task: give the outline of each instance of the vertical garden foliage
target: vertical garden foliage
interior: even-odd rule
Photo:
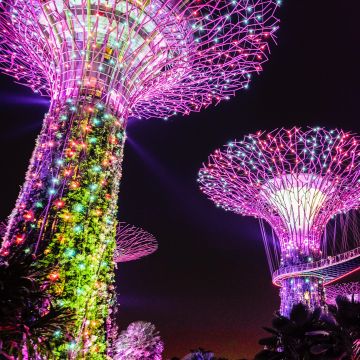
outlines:
[[[106,355],[107,342],[106,335],[106,323],[113,300],[113,279],[117,200],[125,135],[121,120],[106,111],[100,102],[95,102],[91,96],[77,103],[70,99],[62,106],[55,109],[48,115],[46,124],[34,154],[27,177],[27,186],[21,194],[17,204],[17,210],[10,219],[10,229],[13,233],[11,247],[22,244],[27,252],[33,252],[35,260],[40,253],[45,254],[37,264],[38,268],[55,266],[55,270],[48,276],[51,284],[48,290],[55,299],[58,305],[72,311],[76,319],[70,333],[64,334],[58,331],[53,334],[54,358],[63,359],[69,356],[73,358],[104,359]]]

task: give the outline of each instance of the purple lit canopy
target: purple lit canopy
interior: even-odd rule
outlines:
[[[177,113],[187,114],[230,97],[237,90],[248,86],[252,72],[260,72],[262,63],[267,59],[268,40],[272,38],[277,27],[277,20],[274,15],[277,4],[275,0],[227,1],[218,0],[200,1],[167,0],[144,1],[110,0],[72,0],[68,1],[50,0],[5,0],[1,2],[0,55],[1,70],[39,93],[50,96],[52,100],[74,96],[85,87],[90,88],[101,97],[102,101],[124,117],[148,118],[153,117],[167,117]]]
[[[158,246],[156,239],[153,235],[142,229],[122,222],[118,226],[116,240],[117,238],[117,246],[115,251],[114,258],[115,262],[126,262],[136,260],[153,253],[157,250]]]
[[[280,244],[280,282],[275,275],[274,282],[282,287],[282,313],[287,315],[292,304],[298,302],[304,302],[312,306],[320,305],[324,302],[323,283],[323,275],[319,274],[311,275],[306,271],[311,264],[322,259],[321,240],[326,225],[332,217],[358,207],[360,203],[360,137],[341,130],[327,130],[323,128],[311,128],[305,129],[293,128],[291,129],[279,129],[269,132],[262,131],[246,136],[243,140],[230,142],[223,150],[217,150],[210,156],[208,164],[203,166],[199,173],[199,181],[203,192],[219,206],[239,214],[252,216],[263,219],[271,225]],[[277,244],[273,244],[273,249],[277,250]]]

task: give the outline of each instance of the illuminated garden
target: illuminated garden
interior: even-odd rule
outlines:
[[[357,123],[357,90],[356,71],[358,49],[352,45],[358,33],[353,10],[338,21],[348,35],[337,42],[329,30],[338,16],[337,10],[305,0],[297,4],[273,0],[0,0],[0,154],[2,204],[0,211],[0,360],[13,360],[111,360],[356,360],[360,357],[360,183],[360,129]]]

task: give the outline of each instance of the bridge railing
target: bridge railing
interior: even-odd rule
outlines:
[[[274,285],[280,285],[279,281],[292,275],[300,274],[322,269],[342,263],[346,262],[356,257],[360,256],[360,247],[348,251],[334,256],[329,256],[326,258],[313,262],[280,268],[273,273],[272,277]]]

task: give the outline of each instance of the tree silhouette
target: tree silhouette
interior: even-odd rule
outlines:
[[[263,328],[272,335],[258,342],[266,348],[255,356],[255,360],[330,360],[348,360],[353,359],[353,348],[354,339],[358,338],[360,309],[358,304],[351,303],[345,299],[339,299],[336,306],[330,308],[328,313],[324,312],[319,308],[312,311],[302,304],[298,304],[293,307],[289,318],[282,316],[278,311],[272,321],[272,328]],[[353,317],[358,320],[350,318]]]
[[[52,353],[53,344],[62,339],[71,340],[68,330],[68,325],[72,323],[73,319],[72,313],[67,309],[55,305],[55,299],[45,291],[51,281],[56,274],[56,267],[38,267],[32,256],[27,254],[21,246],[17,251],[15,251],[5,258],[0,258],[0,359],[18,359],[12,356],[21,354],[26,359],[36,359],[40,356],[47,358]],[[36,260],[41,262],[41,257]]]

